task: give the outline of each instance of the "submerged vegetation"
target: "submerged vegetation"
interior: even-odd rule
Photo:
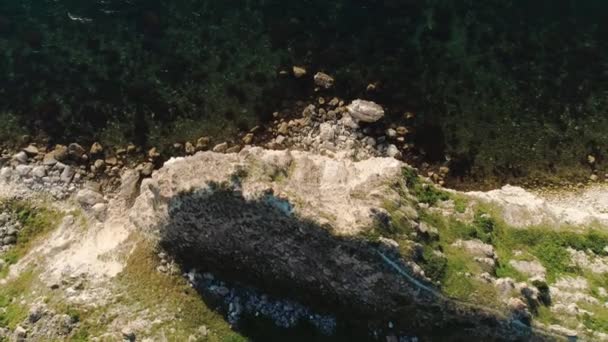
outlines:
[[[0,84],[0,113],[11,113],[6,126],[0,127],[0,136],[12,141],[16,132],[48,137],[51,141],[65,143],[79,138],[84,144],[99,140],[108,147],[130,143],[163,148],[205,135],[222,140],[272,119],[273,111],[292,112],[295,102],[317,97],[310,85],[313,72],[324,71],[336,76],[336,86],[321,95],[373,99],[387,108],[387,122],[403,123],[403,112],[414,112],[413,133],[407,139],[416,147],[410,152],[426,161],[442,163],[449,157],[454,182],[461,178],[485,184],[497,179],[572,179],[603,171],[608,122],[603,114],[608,106],[604,94],[608,79],[605,69],[608,46],[603,38],[608,29],[600,14],[606,11],[606,4],[599,1],[463,1],[435,0],[368,3],[312,0],[300,2],[270,1],[149,1],[41,2],[29,0],[0,3],[0,72],[6,76]],[[289,70],[299,64],[309,71],[303,78],[294,78]],[[596,157],[594,165],[584,164],[588,153]]]

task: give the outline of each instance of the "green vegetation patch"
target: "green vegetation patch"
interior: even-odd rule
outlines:
[[[31,247],[39,238],[55,228],[59,224],[63,214],[46,206],[32,203],[20,200],[6,200],[0,203],[0,210],[14,214],[22,227],[18,233],[16,245],[3,255],[0,256],[9,265],[16,263],[20,258],[24,256]],[[0,270],[0,278],[4,278],[9,267]]]
[[[13,329],[27,317],[28,313],[28,308],[21,304],[21,297],[30,293],[31,284],[36,276],[36,273],[31,270],[28,270],[21,273],[19,277],[12,279],[2,286],[0,288],[0,327],[3,327]]]
[[[233,331],[222,315],[210,309],[186,280],[180,277],[167,275],[156,271],[158,261],[150,244],[145,241],[140,241],[130,256],[126,268],[118,277],[119,284],[125,292],[122,302],[129,307],[136,308],[140,311],[163,312],[174,314],[176,318],[160,325],[155,325],[152,331],[153,335],[163,329],[168,340],[177,341],[187,341],[190,335],[203,325],[207,326],[211,331],[207,341],[247,341],[244,337]]]
[[[444,191],[437,189],[434,185],[423,182],[418,176],[415,170],[405,167],[402,172],[406,187],[409,189],[410,193],[416,197],[419,202],[428,204],[432,206],[433,205],[440,201],[445,201],[451,199],[450,194]]]

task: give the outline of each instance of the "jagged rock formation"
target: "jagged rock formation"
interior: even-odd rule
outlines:
[[[399,175],[402,165],[398,160],[387,158],[372,158],[357,163],[345,158],[333,158],[295,151],[274,151],[257,148],[248,148],[237,154],[200,153],[193,157],[171,160],[149,180],[144,180],[140,197],[136,202],[132,218],[137,225],[146,229],[153,226],[159,227],[166,222],[168,201],[183,192],[196,192],[209,187],[209,183],[237,182],[246,200],[255,199],[271,193],[274,198],[288,200],[298,215],[316,221],[319,225],[330,224],[336,233],[351,235],[358,233],[372,225],[374,216],[373,210],[381,207],[383,201],[398,198],[397,194],[390,186],[390,181]],[[155,201],[154,208],[148,204]],[[165,199],[159,203],[158,198]]]
[[[359,162],[313,155],[303,152],[273,151],[251,148],[235,154],[200,153],[192,157],[170,161],[150,179],[144,181],[130,216],[133,223],[159,240],[160,244],[186,268],[204,267],[231,279],[245,281],[276,294],[289,295],[320,308],[370,322],[394,321],[425,334],[435,334],[439,331],[455,334],[449,327],[482,338],[498,337],[509,340],[521,338],[540,338],[522,323],[492,311],[448,299],[423,280],[416,280],[404,259],[410,259],[389,242],[374,243],[356,236],[386,219],[387,213],[382,209],[385,201],[399,201],[400,196],[394,184],[404,165],[392,158],[377,158]]]

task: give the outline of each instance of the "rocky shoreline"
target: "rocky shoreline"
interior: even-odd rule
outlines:
[[[212,144],[209,138],[174,146],[179,157],[169,159],[159,168],[163,158],[154,147],[145,152],[132,145],[116,150],[95,143],[87,148],[75,143],[48,148],[31,142],[19,152],[4,152],[0,161],[0,183],[15,198],[45,197],[66,205],[73,198],[92,231],[84,242],[73,232],[77,222],[71,215],[55,237],[75,243],[66,250],[82,257],[92,248],[103,247],[99,255],[77,260],[61,252],[65,247],[48,247],[44,252],[56,259],[56,273],[78,269],[92,270],[87,262],[107,263],[93,270],[110,279],[121,273],[125,262],[105,255],[119,248],[135,231],[162,247],[156,272],[169,278],[194,269],[207,269],[215,275],[198,276],[193,270],[183,275],[203,297],[211,297],[230,325],[238,327],[239,317],[261,314],[283,329],[305,319],[326,334],[345,313],[370,323],[368,334],[391,341],[415,341],[410,332],[421,337],[463,332],[461,326],[468,334],[510,340],[525,338],[544,340],[554,335],[577,336],[579,332],[554,324],[529,325],[537,308],[550,305],[544,301],[544,288],[555,296],[554,312],[589,314],[590,310],[566,304],[572,296],[596,306],[601,302],[587,293],[592,289],[588,286],[577,293],[563,286],[565,281],[549,283],[547,267],[522,252],[507,262],[499,250],[481,235],[465,235],[429,252],[447,231],[440,231],[436,221],[423,221],[433,212],[445,218],[457,217],[465,222],[493,220],[489,213],[472,220],[469,205],[457,210],[458,203],[439,186],[450,171],[446,166],[425,175],[423,183],[408,178],[410,188],[403,187],[403,172],[417,172],[398,160],[408,147],[406,127],[389,128],[379,136],[373,122],[385,115],[380,105],[359,99],[347,104],[340,99],[319,97],[317,103],[303,106],[301,118],[278,118],[265,133],[255,129],[241,137],[242,144]],[[472,260],[472,271],[459,271],[458,277],[496,291],[499,311],[438,293],[441,282],[433,278],[431,261],[449,260],[446,249]],[[513,216],[527,217],[525,212],[510,211],[510,187],[502,193],[467,194],[490,202],[497,200],[510,224]],[[19,237],[18,224],[9,212],[0,231],[4,249],[10,250]],[[567,250],[583,269],[597,264],[597,254],[574,249]],[[499,267],[506,262],[517,279],[497,275]],[[36,334],[36,327],[24,328],[11,331],[12,336]],[[396,217],[414,231],[405,234],[394,227]],[[323,315],[296,302],[309,303],[330,315]],[[533,208],[549,213],[544,204]],[[131,341],[131,330],[122,337]],[[100,245],[98,233],[107,239]],[[252,286],[230,285],[244,282]],[[593,337],[606,337],[593,331]]]

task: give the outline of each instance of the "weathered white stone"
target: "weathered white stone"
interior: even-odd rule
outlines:
[[[357,99],[347,106],[347,109],[350,115],[356,120],[364,122],[375,122],[381,119],[384,115],[384,109],[379,105],[375,103],[375,102]]]
[[[294,208],[300,216],[324,223],[330,223],[336,232],[345,234],[359,232],[373,224],[372,208],[381,208],[383,200],[398,195],[387,180],[400,175],[403,163],[391,158],[372,158],[359,162],[338,156],[333,158],[299,151],[283,151],[265,150],[258,147],[247,147],[238,154],[217,154],[206,152],[190,157],[173,160],[154,173],[151,179],[143,180],[141,188],[142,193],[135,202],[131,218],[136,224],[144,229],[152,229],[152,222],[160,222],[166,220],[162,215],[167,215],[166,211],[162,209],[168,199],[183,191],[197,189],[207,189],[210,182],[222,183],[230,180],[230,175],[235,174],[237,166],[245,168],[250,176],[242,180],[243,195],[247,198],[254,198],[271,189],[276,193],[285,194],[290,202],[300,204]],[[268,181],[275,174],[282,174],[286,177],[279,184]],[[154,207],[149,205],[155,203]]]
[[[4,168],[0,169],[0,179],[4,180],[6,181],[10,179],[12,175],[12,169],[9,167],[2,167]]]
[[[479,240],[458,240],[452,244],[454,245],[452,246],[462,248],[472,255],[477,256],[492,258],[496,258],[494,248],[491,244],[486,244]]]
[[[509,263],[512,267],[521,273],[530,277],[536,277],[544,279],[546,275],[546,270],[544,266],[537,261],[510,260]]]
[[[28,158],[27,154],[23,151],[21,151],[13,156],[13,160],[19,163],[23,164],[27,163],[28,159]]]
[[[28,177],[31,172],[33,167],[31,165],[27,165],[21,164],[23,165],[17,165],[15,168],[16,173],[21,177]]]
[[[80,190],[76,195],[76,199],[78,203],[84,207],[92,207],[97,204],[101,203],[105,203],[104,196],[99,193],[90,189],[85,188]]]
[[[335,137],[335,130],[333,126],[329,123],[325,122],[320,125],[319,130],[320,130],[319,135],[320,139],[324,141],[333,141]]]
[[[33,168],[31,173],[34,178],[40,179],[46,176],[46,168],[43,166],[37,166]]]
[[[213,152],[220,153],[224,153],[228,149],[228,145],[225,141],[224,143],[219,144],[215,146],[212,150]]]
[[[401,156],[401,152],[399,150],[395,145],[392,144],[388,146],[387,151],[386,153],[388,157],[395,158],[397,158]]]

